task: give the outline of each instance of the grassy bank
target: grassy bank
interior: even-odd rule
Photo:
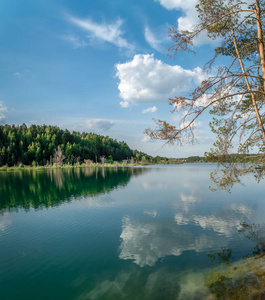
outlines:
[[[141,164],[136,163],[132,164],[126,164],[120,163],[116,164],[106,163],[103,165],[99,163],[93,163],[88,165],[83,164],[67,165],[69,164],[63,165],[35,166],[28,166],[24,165],[16,166],[10,166],[12,167],[4,166],[0,167],[0,172],[6,172],[24,170],[34,170],[53,169],[59,169],[78,168],[93,168],[100,167],[100,168],[104,167],[111,168],[129,166],[134,166],[149,165],[145,163]]]
[[[76,164],[72,165],[70,164],[58,165],[52,164],[54,165],[38,166],[32,166],[22,165],[14,166],[8,167],[10,166],[4,166],[0,167],[0,172],[7,172],[23,170],[33,170],[54,169],[58,169],[79,168],[94,168],[98,167],[103,168],[101,167],[112,168],[118,167],[133,166],[142,166],[153,165],[157,165],[161,164],[161,163],[141,162],[137,163],[127,163],[129,164],[121,163],[105,163],[104,165],[100,163],[82,164]],[[181,164],[181,162],[177,163],[176,162],[173,164]],[[168,163],[163,163],[164,164],[170,164]]]

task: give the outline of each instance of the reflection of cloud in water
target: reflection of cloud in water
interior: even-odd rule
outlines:
[[[4,232],[8,226],[12,224],[11,214],[7,212],[3,212],[5,213],[0,213],[0,230]]]
[[[195,300],[196,299],[207,299],[210,295],[208,288],[205,287],[204,280],[204,272],[198,272],[194,273],[193,271],[183,273],[181,272],[170,272],[164,269],[160,269],[154,272],[141,269],[137,269],[128,271],[130,270],[120,272],[116,277],[116,278],[104,280],[96,285],[94,289],[87,293],[82,295],[79,299],[86,300],[104,299],[113,300],[117,300],[124,299],[128,300],[143,299],[147,300],[162,299],[168,300],[183,299]]]
[[[228,237],[237,232],[241,227],[241,223],[250,218],[252,214],[252,209],[244,205],[240,204],[232,204],[230,209],[222,211],[222,212],[215,214],[209,216],[197,215],[188,216],[181,213],[175,215],[175,220],[178,225],[194,224],[198,225],[204,229],[211,229],[218,233],[222,234]]]
[[[232,204],[231,206],[231,210],[235,211],[236,212],[240,213],[248,218],[250,218],[253,212],[253,210],[247,206],[243,204]]]
[[[102,297],[107,295],[112,298],[115,295],[119,295],[124,297],[123,289],[130,276],[128,273],[122,272],[116,277],[114,281],[106,280],[102,282],[98,285],[90,292],[86,295],[84,295],[80,298],[83,300],[88,299],[92,300],[101,298]]]
[[[141,267],[146,266],[144,265],[154,266],[157,261],[161,258],[171,255],[177,256],[181,255],[183,251],[192,250],[199,252],[210,247],[213,243],[210,237],[202,236],[194,237],[192,233],[184,230],[180,230],[174,221],[167,221],[156,219],[140,220],[139,222],[130,220],[130,218],[126,217],[123,220],[123,229],[121,235],[122,242],[120,248],[121,251],[119,257],[126,260],[131,259],[135,263]]]
[[[201,201],[201,197],[197,195],[198,193],[193,192],[189,194],[180,193],[181,205],[181,206],[185,212],[189,212],[190,208],[190,206],[194,205],[196,202]],[[176,206],[179,206],[179,202],[178,205]]]
[[[213,237],[203,234],[204,235],[199,235],[199,236],[195,238],[195,249],[193,249],[197,252],[201,252],[205,250],[205,249],[209,249],[214,246],[215,243]]]
[[[191,221],[191,219],[189,217],[185,216],[181,213],[175,215],[175,220],[178,225],[188,225]]]
[[[159,182],[142,182],[142,185],[145,190],[164,190],[168,189],[169,185],[167,183]]]
[[[194,203],[198,201],[199,200],[198,197],[197,198],[194,194],[186,195],[184,193],[180,193],[181,202],[182,201],[186,203]]]
[[[150,210],[146,210],[145,209],[144,214],[149,216],[155,218],[158,216],[158,212],[156,210],[148,211]]]
[[[151,189],[151,187],[149,183],[147,182],[142,182],[142,185],[145,190],[147,190]]]
[[[81,208],[100,208],[115,207],[113,206],[117,205],[117,201],[111,195],[107,194],[108,195],[104,195],[96,197],[84,197],[77,199],[80,201],[73,206],[69,207],[70,210],[76,209],[79,210],[81,206]]]

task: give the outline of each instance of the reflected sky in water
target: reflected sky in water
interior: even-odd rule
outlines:
[[[208,175],[216,166],[205,164],[184,164],[186,165],[103,169],[88,169],[48,170],[33,172],[0,173],[0,271],[0,285],[4,287],[3,291],[4,299],[74,299],[207,299],[212,291],[205,283],[205,276],[210,273],[213,267],[212,254],[229,249],[234,263],[248,255],[252,255],[258,239],[264,238],[264,231],[259,230],[259,235],[254,235],[247,224],[255,224],[264,225],[265,200],[264,195],[264,182],[258,184],[250,177],[245,179],[246,185],[235,186],[231,194],[224,191],[211,192],[208,187],[212,184]],[[259,249],[263,249],[260,242]]]

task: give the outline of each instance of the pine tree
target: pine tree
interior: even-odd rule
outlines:
[[[240,180],[240,176],[250,171],[261,177],[265,168],[265,131],[264,126],[265,114],[264,110],[265,98],[264,82],[265,78],[265,63],[263,26],[264,22],[265,2],[260,0],[253,1],[250,5],[234,0],[199,0],[197,10],[200,21],[191,31],[181,31],[177,28],[170,28],[170,35],[174,43],[171,49],[175,54],[181,51],[193,51],[193,40],[199,37],[202,32],[206,32],[209,38],[221,40],[221,45],[216,47],[214,57],[206,64],[205,71],[207,78],[194,91],[185,97],[177,96],[169,101],[173,108],[172,112],[187,111],[181,123],[179,128],[161,120],[156,120],[157,128],[153,130],[149,128],[145,132],[153,139],[160,139],[170,143],[194,142],[195,138],[194,133],[196,122],[209,108],[213,118],[209,125],[217,137],[214,147],[206,154],[209,160],[220,163],[227,162],[227,157],[234,151],[233,147],[237,145],[236,161],[229,165],[225,164],[225,172],[220,177],[216,176],[212,177],[219,187],[227,187]],[[226,56],[231,58],[230,64],[212,68],[219,56]],[[255,160],[256,165],[245,164],[242,169],[242,164],[249,161],[249,153],[255,147],[257,154]]]

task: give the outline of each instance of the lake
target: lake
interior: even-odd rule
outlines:
[[[236,185],[230,193],[223,191],[211,192],[208,186],[212,184],[209,174],[216,166],[211,164],[185,164],[179,165],[95,169],[85,168],[31,171],[0,172],[0,300],[23,299],[27,300],[34,299],[81,299],[134,299],[164,299],[214,299],[210,294],[214,285],[206,285],[207,277],[214,268],[226,268],[246,257],[261,253],[265,249],[264,221],[265,205],[264,180],[258,184],[251,176],[244,179],[245,185]]]

